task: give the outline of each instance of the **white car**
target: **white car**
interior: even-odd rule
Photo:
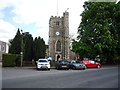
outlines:
[[[37,62],[36,60],[37,66],[38,71],[40,69],[45,69],[50,70],[50,62],[46,59],[39,59]]]

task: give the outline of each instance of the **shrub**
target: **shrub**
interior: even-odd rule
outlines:
[[[54,60],[50,62],[51,66],[55,66],[55,65],[57,61]]]
[[[16,66],[16,61],[17,63],[20,59],[20,55],[16,54],[3,54],[3,58],[2,63],[3,61],[3,67],[12,67]]]

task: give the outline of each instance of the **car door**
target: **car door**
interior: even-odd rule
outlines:
[[[69,67],[72,69],[73,68],[73,64],[76,62],[72,61],[69,63]]]
[[[89,61],[90,68],[91,67],[96,67],[96,65],[95,61]]]
[[[91,65],[90,61],[86,61],[87,65],[87,67],[91,67]]]

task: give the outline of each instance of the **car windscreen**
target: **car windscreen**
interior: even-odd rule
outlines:
[[[40,60],[37,62],[47,62],[47,60]]]
[[[59,63],[68,63],[68,61],[59,61]]]
[[[71,63],[76,63],[76,61],[71,61]]]
[[[74,61],[71,61],[71,63],[81,63],[81,61],[76,60],[72,60]]]

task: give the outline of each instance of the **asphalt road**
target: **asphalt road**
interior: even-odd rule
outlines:
[[[38,71],[34,68],[3,68],[2,71],[2,88],[118,88],[118,67],[114,66],[110,67],[104,67],[99,69],[95,68],[92,68],[84,70],[60,70],[52,69],[49,71]]]

